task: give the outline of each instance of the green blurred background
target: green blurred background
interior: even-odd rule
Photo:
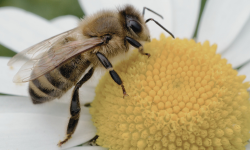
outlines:
[[[74,15],[80,18],[82,18],[82,17],[84,14],[79,4],[78,5],[78,0],[0,0],[0,7],[9,6],[11,6],[21,8],[34,13],[45,18],[49,20],[59,16],[66,15]],[[11,56],[15,55],[15,52],[12,51],[5,47],[1,45],[0,46],[0,56]]]
[[[84,13],[80,6],[78,2],[78,0],[0,0],[0,7],[9,6],[17,7],[26,10],[50,20],[59,16],[68,15],[73,15],[79,17],[77,18],[82,18],[84,15]],[[15,55],[16,53],[0,44],[0,56],[6,56],[11,57]],[[199,20],[201,15],[203,11],[203,9],[206,3],[206,0],[201,0],[201,6]],[[198,21],[195,32],[193,36],[195,39],[197,32],[197,30],[199,25],[199,21]],[[1,92],[0,95],[2,95]]]

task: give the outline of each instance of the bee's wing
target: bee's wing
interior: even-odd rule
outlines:
[[[93,48],[99,44],[103,43],[103,40],[101,38],[95,37],[87,39],[74,41],[71,41],[59,47],[53,48],[52,48],[54,44],[59,38],[59,41],[63,37],[67,36],[72,30],[70,30],[39,43],[23,51],[15,56],[9,61],[8,65],[12,65],[12,64],[17,62],[20,59],[24,59],[26,55],[27,57],[28,55],[28,60],[21,68],[15,76],[14,75],[13,82],[17,83],[30,81],[35,79],[43,75],[52,70],[70,58],[80,53],[84,52]],[[42,45],[44,44],[49,44],[49,47],[48,45],[44,46]]]
[[[54,36],[50,38],[40,42],[24,50],[17,54],[12,58],[10,60],[8,63],[8,66],[11,66],[16,64],[23,63],[29,60],[30,59],[39,59],[39,57],[45,53],[59,41],[75,31],[77,29],[75,28],[73,29],[72,29]]]

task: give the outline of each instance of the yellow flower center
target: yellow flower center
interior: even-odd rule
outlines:
[[[92,115],[94,124],[97,128],[97,135],[99,135],[97,142],[98,145],[112,149],[121,150],[134,150],[138,149],[155,150],[221,150],[225,149],[236,150],[244,150],[250,135],[250,112],[249,95],[247,91],[250,83],[242,83],[246,76],[237,76],[237,71],[232,69],[232,65],[228,64],[226,59],[221,59],[220,54],[216,54],[216,45],[210,46],[208,41],[202,45],[192,40],[167,38],[162,35],[159,41],[154,39],[152,42],[144,45],[145,51],[151,54],[150,58],[140,55],[137,51],[127,60],[120,63],[114,68],[120,76],[123,82],[129,96],[123,99],[122,88],[113,81],[108,73],[102,78],[96,90],[96,95],[95,99],[91,105],[90,112]]]

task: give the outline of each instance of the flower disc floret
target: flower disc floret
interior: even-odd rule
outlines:
[[[231,64],[228,64],[226,59],[222,59],[220,54],[216,54],[216,45],[210,46],[208,41],[203,44],[197,43],[193,40],[167,38],[162,35],[159,41],[155,39],[151,42],[144,45],[145,51],[151,54],[150,58],[140,55],[136,50],[129,59],[122,62],[114,68],[120,76],[123,82],[129,96],[123,98],[121,87],[112,80],[108,73],[102,78],[96,90],[96,97],[91,105],[90,112],[92,115],[94,124],[97,128],[97,136],[98,134],[97,144],[111,149],[122,150],[134,150],[138,149],[153,150],[221,150],[225,149],[238,150],[244,150],[249,138],[250,124],[250,112],[249,95],[247,91],[249,83],[242,83],[246,76],[238,76],[236,70],[233,70]]]

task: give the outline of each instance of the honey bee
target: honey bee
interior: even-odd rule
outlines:
[[[50,38],[30,47],[16,55],[9,61],[8,66],[12,65],[23,59],[28,58],[28,60],[21,68],[12,80],[17,83],[24,82],[29,82],[29,94],[34,104],[39,104],[59,98],[72,87],[74,87],[71,100],[70,111],[71,116],[68,123],[66,138],[57,144],[60,146],[69,140],[74,132],[78,123],[80,114],[79,89],[86,81],[90,79],[95,70],[98,66],[105,67],[109,72],[112,78],[122,88],[123,96],[127,96],[127,95],[123,82],[112,66],[109,60],[119,54],[123,54],[127,53],[129,49],[129,45],[131,45],[139,50],[140,54],[150,57],[150,53],[145,53],[140,41],[150,42],[150,37],[148,28],[145,24],[149,21],[153,21],[174,38],[173,34],[171,33],[156,21],[151,18],[144,21],[143,15],[146,9],[160,16],[159,14],[145,7],[142,14],[131,5],[127,5],[116,10],[103,10],[85,18],[80,22],[78,27]],[[83,74],[86,70],[87,74]]]

